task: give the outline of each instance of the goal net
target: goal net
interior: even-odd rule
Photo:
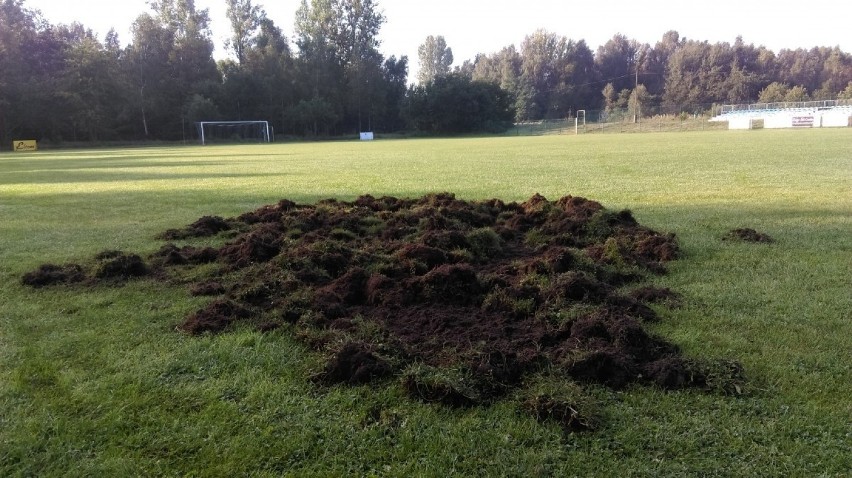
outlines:
[[[205,121],[196,123],[200,140],[203,145],[214,143],[267,142],[271,142],[272,138],[272,132],[268,121]]]

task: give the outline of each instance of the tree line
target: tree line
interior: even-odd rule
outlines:
[[[231,31],[227,46],[233,58],[215,61],[208,10],[196,8],[194,0],[148,0],[149,11],[140,14],[132,25],[130,42],[124,47],[113,29],[101,41],[83,24],[52,25],[22,0],[0,0],[0,145],[21,137],[57,141],[176,140],[193,138],[196,120],[270,120],[278,133],[300,136],[344,135],[361,131],[394,132],[407,130],[440,133],[499,131],[517,121],[570,117],[579,109],[632,109],[641,114],[704,112],[711,104],[816,99],[852,98],[852,55],[834,47],[774,51],[738,40],[732,43],[690,40],[670,30],[653,47],[618,34],[594,51],[585,42],[542,30],[529,34],[519,46],[509,45],[494,53],[481,54],[453,68],[452,50],[442,36],[428,36],[418,50],[418,84],[409,86],[409,58],[382,55],[377,35],[386,21],[375,0],[302,0],[296,14],[291,40],[253,0],[225,0]]]
[[[569,117],[577,108],[601,109],[634,108],[641,106],[644,114],[673,113],[701,113],[714,104],[815,100],[852,98],[852,56],[838,48],[816,47],[809,49],[782,50],[777,54],[765,47],[744,43],[740,37],[732,44],[725,42],[713,43],[681,38],[677,31],[669,31],[653,46],[617,34],[593,53],[584,40],[576,41],[545,31],[538,31],[526,37],[519,49],[512,45],[492,54],[479,56],[461,66],[461,70],[468,71],[473,79],[495,82],[515,98],[516,120]]]

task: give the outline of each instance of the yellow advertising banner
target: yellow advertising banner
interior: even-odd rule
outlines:
[[[17,152],[32,151],[37,151],[37,140],[14,140],[13,143],[13,150]]]

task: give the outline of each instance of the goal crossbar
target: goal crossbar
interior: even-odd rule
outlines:
[[[269,122],[258,120],[256,121],[202,121],[196,123],[202,145],[207,144],[207,136],[205,126],[236,126],[234,127],[257,125],[261,134],[261,140],[264,142],[271,142],[271,136]]]

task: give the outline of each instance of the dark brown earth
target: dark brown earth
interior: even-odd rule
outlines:
[[[207,215],[184,229],[172,229],[160,236],[170,241],[224,235],[231,240],[217,249],[167,243],[145,263],[137,256],[111,252],[100,258],[92,274],[97,278],[142,276],[156,269],[172,272],[151,277],[179,276],[202,264],[217,264],[189,287],[193,295],[214,297],[210,304],[185,318],[179,329],[191,334],[223,332],[241,323],[266,331],[287,328],[309,346],[329,355],[328,363],[314,378],[320,384],[363,384],[398,376],[406,392],[421,400],[457,406],[483,405],[522,387],[532,377],[548,373],[581,383],[622,389],[633,384],[648,384],[667,389],[694,388],[739,392],[743,374],[736,362],[704,362],[683,357],[677,346],[647,331],[644,324],[661,319],[649,304],[676,305],[682,298],[675,291],[636,285],[666,270],[666,263],[679,257],[676,236],[659,233],[637,223],[629,211],[609,211],[595,201],[569,196],[551,202],[537,194],[523,203],[505,203],[497,199],[469,202],[444,192],[414,199],[362,196],[351,202],[329,199],[307,206],[284,200],[231,219]],[[541,419],[555,419],[571,431],[589,427],[570,402],[542,394],[522,405]],[[83,267],[45,265],[22,280],[33,287],[83,281]]]
[[[218,216],[204,216],[185,228],[180,230],[176,229],[170,229],[161,234],[159,237],[165,240],[178,240],[191,238],[211,236],[220,232],[230,230],[232,226],[222,218]]]
[[[67,285],[77,283],[85,283],[93,285],[105,282],[116,283],[148,275],[151,271],[142,258],[134,254],[126,254],[120,251],[107,250],[95,255],[95,262],[88,274],[85,267],[79,264],[71,263],[62,265],[48,264],[41,265],[37,270],[24,274],[22,284],[37,288],[52,285]]]
[[[762,233],[750,228],[738,228],[730,231],[721,239],[726,240],[730,240],[759,243],[770,243],[774,242],[773,238],[766,234]]]
[[[643,286],[630,292],[628,296],[638,301],[651,304],[665,304],[671,307],[676,307],[680,305],[682,301],[682,295],[668,288],[662,288],[651,286]]]
[[[69,284],[81,282],[85,280],[85,274],[81,265],[77,264],[67,264],[61,265],[47,264],[43,264],[36,270],[25,274],[22,278],[22,284],[36,288],[59,284]]]

